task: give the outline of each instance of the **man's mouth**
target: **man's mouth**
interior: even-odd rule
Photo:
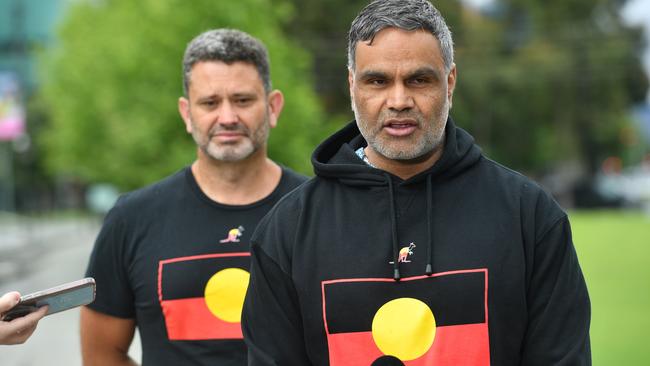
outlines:
[[[219,132],[211,134],[211,139],[224,143],[233,142],[237,141],[246,136],[247,135],[243,132],[239,131],[219,131]]]
[[[406,136],[412,134],[416,130],[418,126],[416,122],[410,119],[406,120],[391,119],[387,121],[383,124],[383,128],[388,134],[392,136],[399,137]]]

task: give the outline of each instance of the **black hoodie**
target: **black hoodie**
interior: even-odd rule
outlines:
[[[311,157],[317,176],[283,198],[259,225],[252,239],[251,278],[242,316],[242,326],[252,365],[590,365],[589,329],[591,304],[572,242],[568,217],[551,197],[531,180],[484,157],[468,133],[454,126],[450,118],[447,123],[443,155],[431,168],[406,180],[367,165],[354,152],[366,144],[354,121],[322,143]]]

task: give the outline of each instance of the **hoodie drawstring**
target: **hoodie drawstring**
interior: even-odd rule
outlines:
[[[427,253],[427,259],[428,261],[426,266],[425,273],[427,276],[431,276],[433,274],[432,267],[433,257],[432,259],[433,249],[433,245],[432,228],[433,224],[432,219],[432,176],[428,175],[426,182],[427,200],[426,199],[427,211],[427,235],[428,244]]]
[[[395,207],[395,197],[393,182],[389,174],[384,173],[384,176],[388,184],[389,195],[392,238],[393,260],[393,277],[395,281],[401,280],[399,260],[399,246],[397,230],[397,215]],[[432,233],[433,229],[432,214],[433,207],[432,202],[432,178],[430,174],[426,181],[426,194],[427,216],[427,262],[425,270],[425,274],[430,277],[433,273],[432,267],[433,257],[433,238]]]
[[[393,258],[393,262],[394,280],[399,282],[400,278],[399,261],[399,246],[397,234],[397,222],[395,206],[393,183],[391,178],[388,173],[384,173],[384,177],[386,178],[388,184],[389,194],[390,208],[391,214],[392,236]]]

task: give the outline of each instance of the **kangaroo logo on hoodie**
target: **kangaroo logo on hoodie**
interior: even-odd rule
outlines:
[[[240,242],[239,238],[243,233],[244,229],[241,225],[237,228],[230,229],[227,236],[225,239],[220,240],[220,243],[223,243]]]
[[[398,261],[398,262],[405,263],[409,263],[412,261],[408,260],[409,256],[414,254],[413,250],[416,246],[412,241],[408,246],[402,247],[399,252]],[[390,260],[389,264],[393,264],[395,262]]]

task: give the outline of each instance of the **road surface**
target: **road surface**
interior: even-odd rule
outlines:
[[[59,219],[55,220],[15,218],[9,218],[0,216],[0,294],[13,290],[17,290],[24,294],[83,278],[87,260],[101,221],[93,219]],[[79,338],[79,310],[75,309],[46,317],[42,320],[33,336],[24,345],[8,346],[0,346],[0,366],[81,365]],[[136,338],[129,353],[135,360],[141,362],[139,339]]]

